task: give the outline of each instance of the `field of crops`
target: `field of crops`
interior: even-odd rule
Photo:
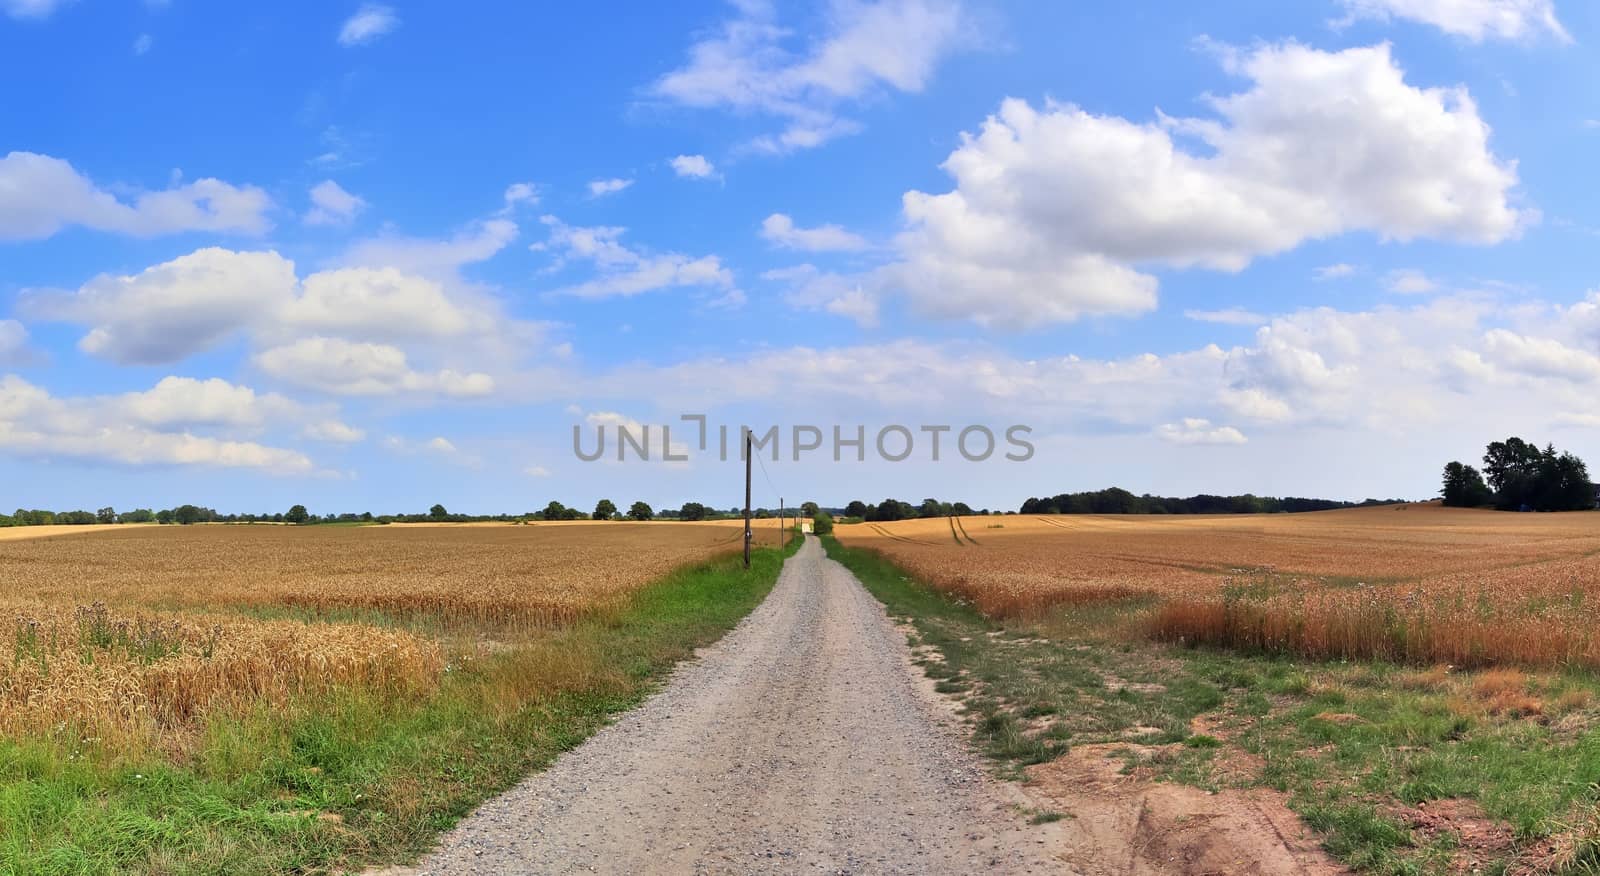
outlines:
[[[1600,583],[1600,513],[1513,514],[1415,504],[1294,515],[969,517],[841,526],[836,533],[847,545],[877,548],[922,578],[999,616],[1036,614],[1056,605],[1119,602],[1146,610],[1145,632],[1162,639],[1203,642],[1320,657],[1479,665],[1500,662],[1600,665],[1600,604],[1591,595]]]
[[[0,642],[0,732],[102,735],[165,733],[218,708],[277,703],[337,686],[360,686],[390,697],[427,692],[463,650],[514,641],[618,605],[629,593],[675,568],[739,549],[740,529],[721,524],[574,522],[520,525],[238,526],[233,525],[72,527],[16,529],[0,540],[0,614],[11,628]],[[778,532],[757,530],[758,543],[776,543]]]

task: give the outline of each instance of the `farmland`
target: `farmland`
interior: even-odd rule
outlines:
[[[1600,651],[1594,589],[1600,582],[1600,513],[1514,514],[1417,504],[1292,515],[967,517],[839,526],[831,550],[915,628],[927,673],[962,703],[977,744],[1065,812],[1125,805],[1139,823],[1163,824],[1144,804],[1166,783],[1199,787],[1208,813],[1277,793],[1343,864],[1376,873],[1589,873],[1600,867]],[[1123,791],[1091,792],[1109,758]],[[1186,830],[1181,819],[1151,833],[1152,841]]]
[[[844,544],[878,549],[921,578],[997,616],[1026,616],[1067,604],[1135,603],[1149,610],[1143,631],[1168,640],[1219,644],[1323,658],[1380,659],[1466,666],[1508,661],[1542,666],[1575,663],[1600,666],[1600,605],[1586,595],[1600,582],[1600,514],[1505,514],[1416,504],[1290,515],[1191,517],[1034,516],[920,520],[840,527]]]
[[[392,860],[425,845],[447,820],[579,740],[644,693],[662,669],[722,632],[758,601],[777,574],[776,529],[758,530],[755,569],[745,574],[735,559],[742,530],[726,524],[565,522],[521,525],[259,526],[205,525],[32,528],[39,538],[0,538],[1,611],[8,627],[0,646],[0,869],[73,872],[214,870],[220,860],[230,872],[280,872],[343,862]]]

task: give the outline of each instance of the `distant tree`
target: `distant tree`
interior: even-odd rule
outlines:
[[[696,502],[687,502],[681,508],[679,512],[680,519],[692,521],[698,521],[706,519],[710,511],[703,504]]]
[[[435,520],[441,520],[446,519],[450,516],[447,510],[442,504],[435,504],[429,510],[429,517]]]
[[[591,517],[596,520],[611,520],[617,516],[618,510],[615,504],[610,499],[601,499],[597,503]]]
[[[1544,511],[1578,510],[1594,507],[1593,487],[1584,462],[1570,453],[1557,451],[1552,444],[1542,449],[1519,438],[1512,437],[1488,445],[1484,458],[1484,473],[1490,486],[1494,488],[1496,507],[1506,510],[1530,509]]]
[[[569,507],[564,509],[560,519],[569,520],[575,520],[584,519],[586,515],[578,509]]]
[[[156,512],[156,523],[163,525],[168,525],[174,523],[174,511],[171,509],[164,509]]]
[[[859,500],[853,500],[844,508],[845,517],[866,518],[869,507],[863,502]]]
[[[931,518],[944,516],[943,506],[937,499],[931,498],[925,498],[917,509],[917,516],[927,518]]]
[[[111,524],[118,522],[118,517],[114,508],[108,506],[97,510],[95,514],[98,523]]]
[[[292,524],[301,524],[306,522],[311,517],[305,505],[297,504],[291,507],[283,516],[283,521]]]
[[[829,513],[819,509],[813,516],[813,532],[818,535],[832,534],[834,521]]]
[[[155,515],[153,511],[149,509],[134,509],[136,510],[120,513],[119,518],[122,523],[149,523],[155,521]]]
[[[650,521],[654,516],[654,510],[650,505],[642,501],[636,501],[631,506],[627,515],[631,520],[638,521]]]
[[[1445,465],[1441,493],[1444,505],[1455,507],[1476,507],[1490,503],[1493,499],[1493,495],[1479,471],[1470,465],[1465,465],[1458,461],[1453,461]]]
[[[200,522],[207,518],[204,510],[192,504],[185,504],[177,507],[172,512],[174,521],[181,525],[190,525]]]
[[[807,517],[813,517],[819,512],[819,504],[813,501],[806,501],[800,506],[802,514]]]
[[[545,520],[560,520],[565,518],[566,508],[563,504],[555,500],[551,500],[542,513]]]
[[[971,516],[975,515],[974,510],[964,502],[956,502],[951,507],[951,513],[960,516]]]
[[[61,525],[84,525],[98,522],[96,515],[84,510],[75,510],[58,513],[54,522]]]

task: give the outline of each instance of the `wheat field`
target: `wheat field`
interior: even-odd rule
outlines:
[[[1471,666],[1507,662],[1531,665],[1600,664],[1600,605],[1590,596],[1600,584],[1600,513],[1520,514],[1445,508],[1429,503],[1289,515],[968,517],[840,526],[836,535],[847,544],[878,549],[922,579],[997,616],[1031,615],[1065,604],[1122,603],[1148,608],[1144,631],[1157,638],[1330,658],[1373,659]]]
[[[250,525],[62,527],[11,530],[0,537],[0,612],[11,628],[0,642],[0,732],[102,737],[179,732],[213,710],[277,704],[339,686],[357,686],[389,696],[414,696],[430,691],[449,666],[487,645],[503,647],[590,614],[613,610],[637,589],[676,568],[739,549],[740,529],[714,523],[552,522],[523,525],[260,526]],[[778,533],[757,531],[758,543],[776,543]]]

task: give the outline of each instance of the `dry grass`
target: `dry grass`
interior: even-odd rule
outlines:
[[[488,526],[290,527],[272,526],[110,527],[69,538],[0,539],[0,617],[9,628],[0,639],[0,732],[147,738],[188,727],[211,710],[273,704],[343,686],[356,686],[390,696],[412,696],[431,689],[449,664],[495,643],[515,642],[588,614],[613,610],[634,590],[676,568],[738,549],[740,530],[713,523],[573,523]],[[778,534],[757,532],[759,542],[775,542]]]
[[[1600,583],[1600,514],[1513,514],[1444,508],[1429,504],[1291,515],[1194,517],[1094,516],[967,518],[961,523],[977,541],[958,545],[944,519],[839,527],[841,541],[881,550],[920,577],[998,616],[1029,615],[1060,604],[1146,599],[1155,605],[1146,631],[1159,638],[1325,658],[1372,659],[1469,667],[1500,663],[1600,666],[1600,604],[1589,596]]]

